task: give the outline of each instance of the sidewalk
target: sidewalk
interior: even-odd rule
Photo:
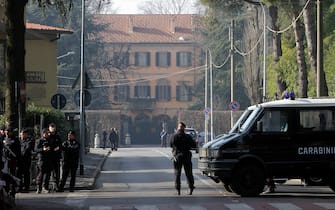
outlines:
[[[95,181],[101,170],[104,163],[104,162],[111,152],[109,148],[104,149],[100,148],[90,148],[89,152],[83,157],[83,164],[84,168],[83,175],[79,175],[79,168],[78,168],[76,180],[76,189],[79,190],[87,189],[89,190],[94,189],[95,185]]]

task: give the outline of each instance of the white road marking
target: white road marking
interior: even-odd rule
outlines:
[[[314,203],[314,204],[326,209],[335,209],[335,203]]]
[[[254,209],[246,204],[224,204],[225,206],[231,210],[252,210]]]
[[[300,210],[303,209],[293,204],[289,203],[268,203],[272,206],[280,210]]]

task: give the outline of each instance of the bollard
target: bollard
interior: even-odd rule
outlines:
[[[94,143],[94,148],[100,148],[100,139],[99,134],[95,134]]]
[[[126,145],[130,145],[131,143],[131,137],[129,133],[128,132],[125,136],[125,143]]]

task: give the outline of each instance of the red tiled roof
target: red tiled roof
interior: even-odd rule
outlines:
[[[52,32],[57,33],[73,33],[73,31],[67,29],[61,28],[50,26],[38,24],[32,23],[28,23],[27,21],[26,25],[26,29],[29,30],[36,30]]]
[[[98,39],[104,42],[125,43],[162,43],[181,42],[183,37],[184,41],[195,41],[196,37],[195,31],[199,26],[199,16],[190,14],[174,15],[156,14],[140,15],[114,14],[108,15],[105,14],[101,15],[96,15],[93,20],[97,25],[97,30],[89,34],[89,39],[91,40]]]

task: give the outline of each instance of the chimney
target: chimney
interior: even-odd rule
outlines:
[[[172,34],[173,32],[173,35],[176,31],[176,16],[172,16],[170,23],[170,28]]]
[[[134,25],[133,20],[133,16],[129,16],[129,24],[128,25],[130,34],[131,33],[133,33]]]

